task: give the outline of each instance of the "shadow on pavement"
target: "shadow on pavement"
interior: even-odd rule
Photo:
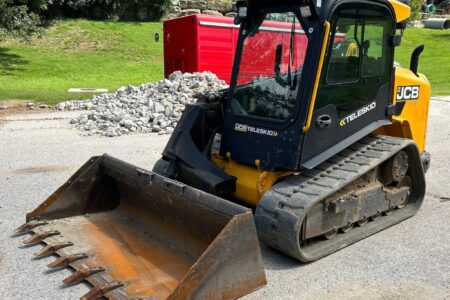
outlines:
[[[309,264],[303,263],[292,258],[291,257],[280,252],[261,242],[260,241],[260,246],[262,254],[263,261],[265,269],[270,270],[284,270],[304,267]]]

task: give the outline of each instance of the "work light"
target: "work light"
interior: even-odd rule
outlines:
[[[240,19],[246,18],[247,16],[247,8],[246,6],[242,6],[238,8],[238,15]]]

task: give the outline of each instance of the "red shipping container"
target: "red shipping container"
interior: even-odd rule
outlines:
[[[229,17],[214,16],[198,14],[164,21],[164,56],[165,78],[175,71],[190,72],[198,72],[209,71],[214,73],[221,79],[230,82],[232,68],[239,31],[239,26],[234,25],[234,19]],[[260,75],[273,76],[276,46],[278,44],[283,44],[283,62],[287,62],[289,58],[290,35],[292,24],[286,22],[264,21],[259,31],[265,34],[259,34],[261,42],[253,40],[246,53],[252,57],[246,58],[244,52],[241,68],[246,77],[240,77],[240,83],[252,80],[252,73],[256,76]],[[297,22],[296,27],[294,69],[303,64],[305,49],[307,42],[306,36]],[[282,73],[288,71],[281,69]],[[271,35],[268,39],[266,35]]]

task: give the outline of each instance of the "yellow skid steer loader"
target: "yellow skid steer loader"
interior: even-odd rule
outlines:
[[[28,244],[41,243],[47,245],[36,254],[42,256],[56,254],[60,257],[48,267],[70,266],[75,272],[63,282],[70,285],[87,280],[94,288],[81,299],[231,299],[240,297],[266,284],[258,239],[286,254],[303,262],[314,261],[410,217],[419,209],[425,194],[425,173],[431,159],[425,148],[430,86],[425,76],[417,72],[419,57],[425,47],[419,45],[412,54],[409,69],[394,65],[394,52],[403,37],[396,30],[405,30],[410,8],[394,0],[249,0],[238,1],[236,23],[240,28],[230,87],[213,99],[199,99],[197,103],[187,106],[160,159],[150,172],[105,155],[92,158],[60,188],[27,217],[26,223],[18,229],[19,233],[33,233],[24,242]],[[274,21],[287,23],[283,34],[275,33],[271,25]],[[273,68],[267,68],[267,60],[273,62]]]

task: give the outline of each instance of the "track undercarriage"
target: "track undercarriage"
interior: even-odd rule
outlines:
[[[256,210],[255,220],[260,238],[273,247],[304,262],[313,261],[397,223],[415,214],[423,201],[425,189],[425,181],[419,153],[414,143],[409,140],[384,136],[368,137],[346,149],[315,168],[290,177],[277,184],[263,196]]]

